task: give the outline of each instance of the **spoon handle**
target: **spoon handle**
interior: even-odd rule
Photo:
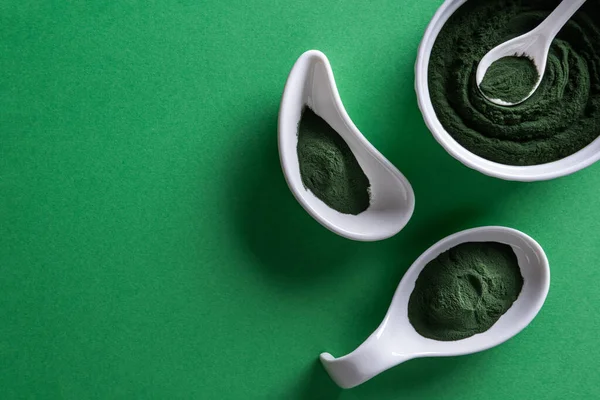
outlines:
[[[565,24],[586,1],[587,0],[563,0],[559,5],[536,29],[539,33],[544,35],[550,43]]]
[[[399,345],[381,337],[382,327],[370,336],[367,340],[351,353],[339,358],[334,358],[330,353],[322,353],[320,357],[322,364],[334,382],[343,388],[352,388],[368,380],[382,372],[394,366],[410,359],[415,355],[394,352],[393,349]]]

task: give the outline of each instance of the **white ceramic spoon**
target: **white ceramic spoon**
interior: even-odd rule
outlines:
[[[524,98],[519,101],[513,103],[498,99],[490,98],[482,90],[481,92],[488,100],[496,104],[506,106],[513,106],[523,102],[533,95],[539,86],[543,78],[545,72],[550,46],[554,38],[565,24],[573,15],[587,0],[563,0],[557,8],[539,25],[534,29],[527,33],[512,39],[497,46],[488,52],[480,61],[476,73],[476,82],[479,87],[490,65],[501,58],[509,56],[525,56],[530,58],[534,63],[538,71],[539,77],[535,85],[529,94]]]
[[[541,246],[532,238],[521,232],[510,228],[492,226],[472,229],[456,233],[436,243],[421,255],[406,272],[394,295],[389,309],[382,323],[372,335],[352,353],[336,359],[330,353],[321,353],[320,358],[325,368],[333,380],[342,388],[351,388],[398,364],[414,358],[424,357],[465,355],[485,350],[498,345],[511,338],[527,326],[537,314],[545,301],[549,288],[550,274],[548,260]],[[408,318],[408,302],[418,276],[427,263],[434,259],[440,254],[463,242],[498,242],[510,245],[516,254],[524,281],[521,293],[510,309],[487,331],[458,341],[439,341],[423,337],[415,331]]]
[[[380,153],[374,148],[355,126],[348,115],[341,101],[330,64],[325,55],[319,51],[311,50],[301,55],[290,72],[284,91],[279,113],[278,130],[278,142],[281,165],[288,185],[294,196],[309,214],[328,229],[346,238],[363,241],[373,241],[388,238],[399,232],[408,222],[413,212],[415,202],[413,189],[407,179]],[[327,122],[347,143],[370,182],[371,201],[368,209],[357,215],[343,214],[329,207],[304,186],[301,179],[297,152],[298,126],[304,106],[309,106],[313,111]]]

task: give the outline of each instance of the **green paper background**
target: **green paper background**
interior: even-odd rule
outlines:
[[[598,398],[600,273],[599,216],[600,163],[565,179],[527,184],[499,181],[467,169],[448,155],[427,130],[416,105],[413,67],[420,38],[441,0],[307,1],[202,1],[36,2],[0,2],[0,397],[4,399],[528,399]],[[340,356],[354,349],[377,327],[406,268],[432,243],[460,229],[495,223],[523,230],[538,240],[547,252],[552,268],[551,292],[541,313],[525,331],[502,346],[472,356],[409,361],[350,391],[341,391],[331,382],[316,359],[322,350]],[[416,193],[416,211],[408,226],[393,239],[375,243],[357,243],[337,237],[312,220],[294,200],[280,172],[276,143],[277,110],[286,77],[298,55],[314,47],[329,56],[346,109],[365,136],[409,178]]]

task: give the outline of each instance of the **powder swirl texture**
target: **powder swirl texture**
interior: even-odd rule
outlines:
[[[309,108],[305,108],[302,114],[298,130],[298,140],[297,151],[302,182],[312,193],[330,207],[342,213],[356,215],[366,210],[370,205],[369,191],[370,183],[348,145],[330,125]]]
[[[488,330],[512,305],[517,298],[523,286],[523,280],[515,253],[510,246],[495,242],[469,242],[458,245],[443,253],[427,264],[418,277],[408,305],[408,317],[415,330],[424,337],[444,341],[460,340]]]
[[[445,129],[459,143],[472,152],[489,160],[510,165],[536,165],[558,160],[574,153],[586,146],[600,134],[600,27],[600,0],[588,0],[562,29],[551,46],[546,72],[540,85],[532,97],[517,106],[507,107],[495,105],[486,100],[475,85],[475,73],[479,60],[491,49],[501,43],[533,29],[558,5],[559,0],[467,0],[445,24],[438,36],[432,50],[428,73],[430,95],[437,117]]]

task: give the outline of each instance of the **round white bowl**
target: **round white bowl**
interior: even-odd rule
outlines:
[[[468,0],[446,0],[435,14],[427,28],[418,50],[417,61],[415,67],[415,88],[417,96],[418,104],[426,124],[436,140],[441,144],[450,155],[468,167],[490,176],[507,180],[520,181],[537,181],[553,179],[576,172],[592,164],[600,159],[600,137],[579,151],[561,160],[543,164],[528,166],[514,166],[497,163],[481,157],[471,152],[462,146],[447,132],[438,119],[431,101],[428,84],[428,67],[432,48],[440,31],[446,22],[457,9]]]

